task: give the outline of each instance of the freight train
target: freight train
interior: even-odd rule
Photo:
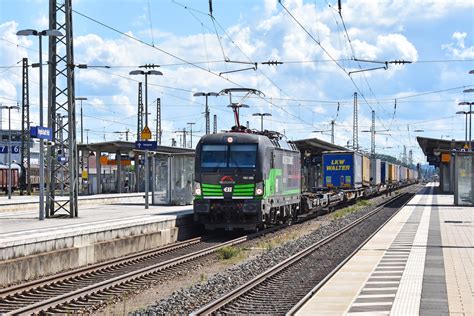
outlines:
[[[352,202],[359,198],[367,198],[417,181],[417,171],[378,159],[371,159],[360,153],[352,151],[330,151],[322,153],[324,185],[304,192],[301,189],[301,155],[296,145],[285,140],[283,136],[275,132],[259,132],[247,130],[243,132],[232,132],[213,134],[202,137],[196,148],[195,164],[194,203],[194,219],[205,226],[207,230],[221,229],[230,230],[240,229],[247,230],[254,230],[279,223],[290,222],[300,215],[312,212],[330,211],[340,204]]]
[[[19,164],[13,162],[11,166],[12,168],[12,192],[20,189],[22,172],[24,172]],[[8,192],[8,165],[0,164],[0,190],[6,193]],[[32,188],[39,188],[39,164],[31,164],[30,169],[30,181]]]

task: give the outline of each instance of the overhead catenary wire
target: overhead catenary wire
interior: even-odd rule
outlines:
[[[216,24],[222,31],[229,40],[247,59],[249,64],[256,64],[251,59],[237,44],[219,22],[211,12],[212,10],[212,1],[209,2],[209,14],[204,13],[198,10],[193,9],[188,6],[186,6],[175,1],[172,2],[181,6],[185,9],[189,11],[191,10],[199,13],[205,15],[210,16],[214,26],[216,34],[218,34]],[[290,115],[308,125],[312,125],[312,123],[306,121],[299,116],[297,116],[290,112],[286,110],[281,106],[276,105],[272,101],[261,96],[256,96],[256,98],[264,99],[272,105],[275,106]],[[288,95],[283,89],[276,84],[271,78],[262,71],[257,68],[255,70],[259,71],[265,78],[281,92]],[[223,50],[223,55],[226,62],[230,62],[229,58],[225,54]],[[200,19],[193,14],[192,15],[198,22],[203,23]],[[222,48],[222,44],[219,37],[219,42]],[[264,61],[260,63],[265,63]]]
[[[150,29],[151,36],[152,46],[156,46],[154,44],[154,33],[152,23],[151,13],[150,4],[150,0],[147,0],[148,8],[148,15],[149,19]]]
[[[131,35],[121,31],[98,20],[88,16],[76,10],[72,10],[74,13],[79,15],[102,26],[120,34],[128,38],[138,42],[142,44],[153,48],[169,56],[179,60],[191,66],[223,79],[236,86],[243,88],[242,85],[228,78],[220,76],[217,72],[210,71],[205,68],[201,66],[188,61],[180,57],[157,46],[152,46],[148,43]],[[301,118],[296,116],[290,112],[285,109],[274,104],[271,105],[276,106],[288,114],[300,120],[306,124],[311,125],[311,123],[307,122]],[[268,100],[262,99],[268,102]]]

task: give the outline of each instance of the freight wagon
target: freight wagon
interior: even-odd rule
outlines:
[[[381,184],[386,185],[389,183],[389,163],[385,161],[381,161]]]
[[[333,188],[356,189],[361,188],[363,184],[363,170],[362,166],[363,162],[363,157],[360,153],[349,151],[334,151],[332,152],[324,152],[322,156],[323,164],[323,170],[324,186],[328,188]]]
[[[371,181],[371,186],[380,186],[382,183],[382,163],[381,159],[372,159],[371,162],[371,175],[370,173]]]
[[[3,190],[6,194],[8,191],[8,167],[4,165],[0,165],[0,190]],[[19,188],[19,169],[14,167],[12,164],[11,175],[12,175],[11,182],[12,188],[12,192],[18,188]]]
[[[362,156],[362,183],[364,187],[370,187],[371,185],[371,162],[369,158],[367,156],[363,155]]]

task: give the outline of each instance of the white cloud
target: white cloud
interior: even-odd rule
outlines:
[[[474,46],[465,47],[465,40],[467,36],[467,32],[453,32],[452,39],[456,42],[442,45],[441,48],[447,51],[449,55],[456,59],[470,59],[474,58]]]
[[[471,0],[457,0],[451,1],[429,0],[409,0],[387,1],[361,0],[350,0],[342,4],[342,8],[343,16],[346,20],[348,24],[354,25],[379,26],[387,27],[399,25],[399,27],[403,27],[403,23],[416,17],[417,20],[427,20],[438,19],[455,10],[469,8],[473,9],[474,5]]]
[[[461,48],[465,48],[464,41],[467,35],[467,33],[465,32],[454,32],[452,36],[452,38],[456,40],[457,41],[457,45]]]
[[[43,15],[43,14],[39,17],[38,17],[34,23],[35,27],[40,30],[49,29],[49,18],[47,15]]]
[[[273,13],[277,10],[277,1],[279,0],[264,0],[264,10],[266,15],[269,15]]]

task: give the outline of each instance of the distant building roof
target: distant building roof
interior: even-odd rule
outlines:
[[[340,146],[321,140],[317,138],[312,138],[308,139],[304,139],[300,140],[292,141],[298,148],[303,154],[305,151],[309,151],[313,154],[320,154],[325,151],[347,151],[348,149],[344,147]]]

